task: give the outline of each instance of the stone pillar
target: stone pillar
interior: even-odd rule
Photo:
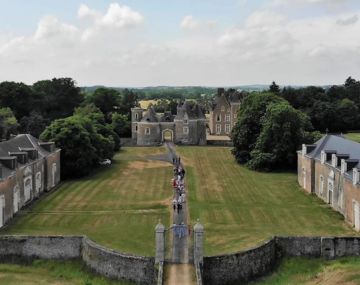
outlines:
[[[200,224],[199,220],[198,220],[194,227],[194,263],[203,263],[203,243],[204,229],[203,225]]]
[[[155,228],[156,236],[156,250],[155,263],[157,264],[161,262],[164,262],[165,254],[165,227],[159,220],[159,222]]]

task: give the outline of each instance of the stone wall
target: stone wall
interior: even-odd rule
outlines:
[[[17,236],[0,236],[0,261],[3,262],[16,262],[14,261],[27,262],[36,259],[74,259],[80,257],[83,237],[72,236],[74,237],[51,237]]]
[[[203,270],[203,276],[204,284],[216,285],[219,284],[242,284],[257,278],[271,273],[272,269],[280,262],[283,257],[294,257],[325,258],[330,259],[347,256],[360,256],[360,237],[275,237],[262,246],[246,251],[233,254],[218,256],[204,257]]]
[[[97,273],[110,278],[117,279],[123,279],[142,284],[154,284],[157,279],[157,273],[155,269],[155,262],[154,258],[127,255],[110,250],[100,246],[84,237],[83,241],[82,258],[86,265]]]
[[[93,271],[103,276],[115,279],[127,280],[139,284],[155,284],[157,277],[157,270],[155,267],[154,258],[150,257],[143,257],[124,254],[100,246],[85,237],[79,236],[18,236],[0,236],[0,262],[18,262],[23,263],[29,262],[35,259],[67,260],[74,259],[82,259],[85,264]]]
[[[276,264],[277,257],[276,256],[276,248],[275,239],[272,239],[260,247],[249,250],[233,254],[209,257],[204,257],[203,270],[203,278],[204,284],[212,285],[213,284],[240,284],[264,275],[270,272]]]

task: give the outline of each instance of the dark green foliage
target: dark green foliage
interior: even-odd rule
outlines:
[[[13,113],[10,108],[0,108],[0,139],[8,139],[11,133],[12,134],[16,134],[18,125],[18,123]]]
[[[49,126],[45,130],[41,135],[41,139],[47,141],[54,141],[58,147],[62,149],[61,158],[61,171],[63,178],[74,177],[80,177],[88,174],[99,165],[99,161],[112,158],[115,151],[119,150],[120,146],[120,141],[116,133],[112,130],[112,126],[104,124],[104,115],[93,105],[78,108],[73,116],[56,120]]]
[[[77,107],[83,102],[84,98],[80,88],[76,87],[76,84],[74,80],[70,78],[55,78],[51,80],[45,80],[36,82],[33,86],[33,90],[37,96],[41,99],[42,104],[41,113],[45,119],[49,119],[51,121],[55,119],[68,117],[72,115],[76,107]]]
[[[327,131],[334,132],[344,132],[356,129],[360,129],[360,116],[359,112],[360,106],[360,82],[350,77],[349,77],[342,86],[333,86],[326,90],[320,87],[308,87],[296,89],[292,88],[284,88],[280,94],[285,99],[295,108],[304,112],[309,116],[314,127],[316,129],[323,132]]]
[[[127,117],[127,116],[117,113],[113,113],[112,116],[112,127],[116,134],[120,137],[127,137],[131,136],[131,124]]]
[[[56,146],[62,149],[61,158],[61,170],[62,178],[75,177],[80,177],[89,174],[91,171],[97,164],[100,158],[94,143],[96,133],[91,123],[91,120],[87,118],[81,118],[78,116],[74,116],[63,119],[56,120],[49,126],[45,130],[41,135],[40,139],[47,141],[52,141],[56,143]]]
[[[9,82],[2,82],[0,85],[0,107],[9,107],[13,112],[17,119],[19,120],[23,117],[29,115],[31,111],[40,110],[42,106],[40,98],[33,91],[30,87],[23,83]]]
[[[111,119],[109,117],[114,110],[119,107],[120,101],[121,100],[119,92],[113,89],[107,88],[100,88],[95,90],[95,91],[92,95],[87,97],[87,99],[88,103],[92,103],[101,110],[101,111],[105,116],[106,119]]]
[[[269,88],[269,90],[271,93],[278,94],[280,93],[280,89],[279,85],[276,84],[275,81],[273,81]]]
[[[255,147],[258,135],[259,135],[262,127],[261,118],[263,118],[266,112],[267,107],[270,103],[279,102],[283,100],[275,95],[271,93],[252,93],[246,97],[243,101],[240,109],[238,115],[238,120],[232,131],[231,136],[234,144],[234,148],[233,153],[239,163],[246,163],[250,158],[250,153]]]
[[[22,117],[20,121],[20,125],[19,129],[21,133],[28,133],[36,137],[39,137],[40,135],[44,130],[48,124],[49,122],[48,120],[44,119],[42,115],[36,111],[32,111],[29,116]]]
[[[310,121],[307,115],[293,108],[288,102],[277,96],[271,93],[253,93],[245,97],[238,114],[238,120],[232,132],[232,137],[234,145],[233,153],[238,162],[244,164],[246,163],[250,168],[258,170],[272,170],[282,168],[294,167],[296,160],[296,152],[302,143],[315,142],[311,140],[318,138],[318,134],[310,133],[312,126]]]

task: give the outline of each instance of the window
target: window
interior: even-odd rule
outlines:
[[[226,122],[230,122],[230,114],[226,114],[225,119]]]
[[[189,128],[187,127],[183,127],[183,132],[185,135],[189,134]]]
[[[324,178],[321,174],[320,178],[319,187],[319,192],[321,196],[323,194],[324,186]]]
[[[231,124],[226,124],[225,127],[225,131],[227,134],[230,133],[231,128],[230,125]]]
[[[338,206],[341,210],[343,203],[343,181],[340,181],[339,189],[338,200]]]
[[[221,108],[222,113],[223,112],[225,111],[225,107],[223,105]]]
[[[234,114],[234,119],[238,118],[237,117],[237,113]]]
[[[230,113],[230,108],[229,109],[228,107],[227,112]]]
[[[138,126],[136,124],[135,129],[136,133],[138,130]]]
[[[150,135],[150,128],[145,128],[145,135]]]
[[[222,125],[218,124],[216,126],[216,134],[220,134],[221,132],[221,126]]]
[[[138,120],[138,115],[139,114],[135,113],[135,119]]]
[[[219,122],[221,122],[221,115],[217,115],[216,117],[216,121]]]
[[[184,122],[184,124],[188,124],[188,120],[185,119]]]

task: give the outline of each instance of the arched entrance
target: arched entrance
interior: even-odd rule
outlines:
[[[173,130],[167,129],[166,129],[162,131],[162,140],[165,141],[173,141]]]

